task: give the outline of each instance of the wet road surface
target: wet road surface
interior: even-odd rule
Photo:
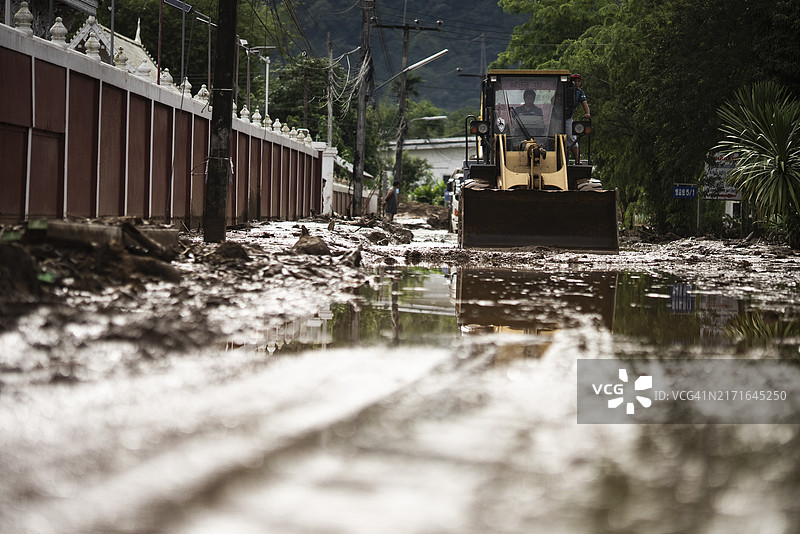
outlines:
[[[105,337],[101,332],[131,329],[133,313],[151,313],[170,302],[201,297],[165,285],[153,287],[149,307],[130,306],[126,314],[94,302],[96,313],[80,325],[66,312],[38,310],[22,316],[17,329],[0,334],[3,361],[0,394],[0,529],[4,532],[354,533],[679,532],[800,532],[800,439],[797,425],[641,424],[577,424],[577,361],[613,359],[794,359],[798,358],[796,257],[761,248],[735,257],[750,266],[737,270],[721,260],[697,270],[717,244],[687,243],[648,258],[642,256],[528,256],[526,270],[514,264],[469,266],[439,263],[449,241],[432,231],[430,247],[421,247],[421,266],[387,265],[382,258],[406,256],[401,246],[365,249],[369,283],[328,300],[287,282],[264,296],[256,279],[251,286],[219,287],[212,311],[172,319],[163,328],[183,328],[188,339],[195,319],[211,330],[228,323],[217,340],[140,349],[138,342]],[[67,353],[72,371],[52,375],[53,351]]]

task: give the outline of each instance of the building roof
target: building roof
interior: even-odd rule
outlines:
[[[342,168],[346,169],[352,176],[354,168],[353,164],[345,160],[341,156],[335,155],[334,160],[335,164]],[[374,176],[365,171],[364,171],[363,175],[368,178],[374,178]]]
[[[96,12],[99,5],[99,0],[59,0],[59,2],[68,6],[80,12],[85,13],[91,15],[96,15]]]
[[[403,143],[404,149],[418,150],[427,148],[432,149],[464,147],[466,143],[466,138],[462,136],[463,137],[445,138],[434,138],[412,139],[405,139]],[[396,144],[396,140],[389,143],[393,151]]]
[[[121,49],[123,53],[127,58],[126,65],[129,73],[136,74],[143,64],[150,68],[149,77],[154,84],[157,80],[158,70],[156,63],[142,44],[140,38],[140,30],[137,26],[136,38],[132,39],[115,32],[114,39],[114,49],[113,54],[108,54],[111,47],[111,30],[98,23],[94,16],[90,16],[69,43],[69,48],[75,50],[81,47],[92,31],[102,45],[100,54],[103,61],[110,62],[110,58]]]

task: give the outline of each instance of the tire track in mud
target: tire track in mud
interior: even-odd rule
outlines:
[[[592,354],[594,349],[585,347],[582,340],[567,336],[551,346],[548,341],[527,338],[498,343],[487,338],[466,341],[455,348],[459,356],[445,361],[412,385],[305,440],[302,447],[285,448],[269,456],[261,467],[216,488],[206,498],[195,502],[188,514],[172,523],[168,531],[183,534],[214,531],[303,533],[318,532],[409,534],[418,532],[463,533],[492,531],[491,519],[482,502],[494,491],[508,491],[509,481],[520,464],[508,461],[518,451],[520,438],[530,434],[539,415],[522,415],[528,396],[524,380],[507,393],[506,371],[520,367],[540,368],[541,362],[529,356],[531,343],[540,343],[554,350],[544,365],[548,368],[557,367],[568,376],[575,364],[561,361],[557,353],[566,350]],[[566,400],[561,412],[539,423],[558,426],[575,410],[573,379],[554,386]],[[545,399],[552,389],[538,393]]]
[[[99,481],[85,487],[79,485],[73,495],[63,498],[46,498],[16,504],[20,513],[5,525],[0,521],[3,532],[49,533],[100,532],[157,532],[198,503],[206,503],[219,489],[259,468],[271,457],[286,450],[305,450],[304,446],[335,426],[357,417],[363,411],[397,396],[438,367],[456,359],[450,351],[438,349],[409,349],[390,351],[375,348],[312,352],[293,358],[282,358],[252,376],[237,377],[222,384],[195,385],[190,391],[168,392],[153,396],[151,391],[134,411],[152,410],[168,413],[171,420],[192,419],[191,433],[171,440],[127,469],[103,474]],[[83,433],[102,432],[105,422],[95,417],[92,425],[84,424]],[[147,418],[139,414],[139,425]]]

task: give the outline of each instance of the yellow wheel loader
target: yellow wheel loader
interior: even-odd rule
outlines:
[[[581,145],[589,145],[591,122],[573,122],[567,115],[577,104],[569,72],[560,70],[491,70],[482,83],[481,117],[466,117],[468,155],[471,142],[476,144],[476,158],[465,160],[463,181],[458,199],[459,213],[458,236],[461,247],[517,247],[536,246],[618,252],[617,195],[615,190],[605,191],[591,176],[591,157],[587,164],[571,164],[568,157],[570,140],[574,135]]]

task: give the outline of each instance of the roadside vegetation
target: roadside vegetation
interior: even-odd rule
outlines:
[[[795,35],[800,19],[800,4],[786,0],[545,0],[501,0],[501,4],[509,13],[529,15],[529,21],[517,27],[507,50],[493,63],[492,67],[562,68],[581,73],[591,106],[593,123],[592,158],[603,184],[619,189],[621,207],[627,227],[643,220],[657,232],[691,236],[695,231],[697,203],[671,197],[674,183],[702,183],[705,167],[722,138],[732,132],[720,133],[723,123],[717,111],[739,91],[766,80],[784,86],[787,95],[797,95],[800,88],[800,44]],[[720,229],[721,201],[702,201],[701,233]],[[755,220],[775,220],[783,201],[772,193],[762,198],[766,203],[777,202],[772,210],[761,204],[752,214]],[[753,94],[752,107],[766,109],[772,105],[767,94]],[[762,180],[747,172],[753,185]],[[797,182],[787,174],[785,183]]]
[[[759,82],[751,87],[739,89],[730,100],[723,105],[719,112],[722,133],[724,137],[717,148],[726,156],[738,158],[738,164],[731,175],[731,181],[759,214],[759,218],[770,233],[786,235],[792,248],[800,248],[800,101],[796,99],[783,87],[771,82]]]

